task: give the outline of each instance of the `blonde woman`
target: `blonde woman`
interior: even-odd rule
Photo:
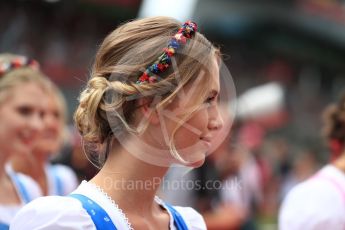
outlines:
[[[192,208],[171,206],[158,198],[156,193],[169,167],[174,163],[197,167],[203,164],[206,152],[210,150],[212,138],[224,124],[219,113],[217,100],[220,88],[219,77],[219,52],[202,34],[198,33],[196,24],[189,21],[183,24],[169,17],[154,17],[132,21],[122,25],[107,36],[101,45],[96,56],[89,82],[80,97],[80,103],[75,113],[75,122],[84,140],[85,148],[91,160],[99,162],[102,167],[99,173],[88,182],[84,181],[69,197],[46,197],[37,199],[24,208],[16,217],[12,224],[11,229],[170,229],[206,229],[203,217]]]
[[[45,76],[38,70],[38,66],[36,62],[25,57],[9,54],[1,54],[0,57],[0,229],[8,229],[9,223],[22,206],[37,197],[41,196],[40,190],[37,184],[30,178],[22,174],[15,173],[6,163],[9,158],[14,155],[23,156],[31,152],[38,137],[43,128],[42,116],[45,99],[46,87]]]
[[[12,157],[11,162],[12,167],[15,171],[20,172],[29,176],[35,180],[40,185],[43,195],[59,195],[61,196],[66,195],[73,191],[78,186],[78,181],[76,175],[70,167],[59,164],[50,165],[49,161],[54,154],[57,154],[61,147],[62,143],[66,117],[66,105],[65,100],[61,92],[55,85],[51,83],[48,91],[45,96],[46,103],[45,104],[42,116],[43,124],[43,130],[36,142],[31,154],[25,155],[28,157],[18,156]]]

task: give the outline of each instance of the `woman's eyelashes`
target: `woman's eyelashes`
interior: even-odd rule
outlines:
[[[17,110],[20,115],[25,116],[29,116],[34,112],[34,108],[33,108],[30,106],[21,106],[17,107]]]
[[[211,105],[215,103],[217,103],[218,96],[218,92],[214,91],[212,91],[212,92],[208,98],[206,99],[205,103],[209,105]]]
[[[213,97],[208,97],[205,102],[208,104],[211,104],[216,101],[216,96],[211,96]]]
[[[56,119],[60,119],[61,116],[59,112],[58,111],[54,111],[53,114],[54,118]]]

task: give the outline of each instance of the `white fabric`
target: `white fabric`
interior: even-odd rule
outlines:
[[[1,205],[0,203],[0,223],[9,224],[19,210],[25,205],[24,200],[24,199],[19,192],[19,189],[14,182],[12,182],[14,186],[21,201],[21,204],[11,205]],[[29,177],[25,175],[20,173],[16,173],[17,177],[18,175],[18,180],[20,180],[25,188],[27,192],[30,199],[34,199],[39,197],[42,196],[41,191],[39,187],[35,181],[34,181]],[[7,174],[12,173],[11,169],[7,164],[5,168]]]
[[[67,195],[69,194],[76,189],[78,185],[78,181],[77,177],[75,173],[72,169],[67,166],[59,164],[53,164],[55,165],[47,164],[45,169],[47,177],[48,183],[48,195]],[[59,194],[58,191],[55,176],[59,176],[58,177],[62,184],[62,194]]]
[[[338,230],[345,230],[345,174],[335,167],[331,165],[328,165],[319,171],[317,175],[293,188],[288,194],[283,203],[279,215],[279,230],[323,230],[327,229]]]
[[[91,219],[88,214],[83,208],[81,203],[77,200],[71,197],[63,197],[51,196],[37,199],[26,206],[19,212],[12,223],[10,229],[15,230],[29,229],[32,230],[38,229],[43,230],[45,229],[50,230],[67,229],[94,230],[96,229]],[[120,230],[125,230],[129,229],[127,222],[121,210],[117,208],[109,199],[109,198],[92,184],[83,181],[82,184],[72,193],[78,193],[86,196],[98,203],[108,214],[115,225]],[[207,229],[201,215],[191,208],[175,207],[184,219],[189,229],[196,230]],[[175,230],[172,219],[170,222],[170,229]],[[160,202],[156,199],[158,203]]]

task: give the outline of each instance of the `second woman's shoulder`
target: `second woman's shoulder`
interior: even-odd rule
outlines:
[[[345,208],[342,195],[337,189],[338,188],[329,181],[314,177],[295,186],[286,196],[281,206],[279,214],[279,229],[285,230],[286,229],[292,230],[303,229],[344,229],[345,223],[343,215]]]
[[[46,230],[51,229],[79,229],[94,230],[96,229],[89,215],[84,209],[79,201],[71,197],[48,196],[39,198],[31,202],[22,208],[17,214],[11,223],[10,230],[33,229],[31,230],[38,229]]]

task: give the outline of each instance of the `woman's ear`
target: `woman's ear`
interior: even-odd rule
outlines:
[[[148,122],[152,124],[157,125],[160,123],[159,117],[155,106],[157,104],[151,99],[143,97],[138,100],[139,110],[139,114],[145,118]]]

